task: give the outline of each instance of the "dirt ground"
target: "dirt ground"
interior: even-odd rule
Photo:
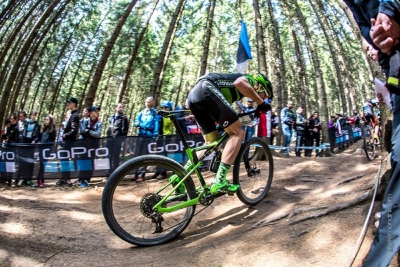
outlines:
[[[244,206],[236,197],[227,196],[217,199],[211,206],[194,218],[189,226],[178,239],[163,245],[152,247],[137,247],[123,241],[114,235],[105,223],[101,209],[101,196],[104,183],[99,179],[94,178],[89,189],[83,190],[79,188],[65,189],[56,187],[53,180],[43,189],[30,190],[25,188],[10,189],[0,184],[0,266],[216,266],[279,266],[347,266],[364,223],[369,207],[371,199],[338,211],[331,212],[324,216],[317,217],[316,215],[336,208],[361,196],[371,188],[380,165],[380,158],[369,163],[361,150],[361,142],[357,142],[345,151],[330,158],[308,158],[302,157],[274,158],[275,168],[273,182],[269,193],[263,202],[253,207]],[[374,222],[371,218],[365,238],[353,266],[359,266],[373,239]],[[379,203],[375,203],[374,213],[379,209]]]

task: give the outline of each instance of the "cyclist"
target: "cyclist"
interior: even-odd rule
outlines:
[[[253,76],[244,74],[211,73],[207,75],[199,78],[195,86],[190,92],[188,98],[189,107],[198,123],[206,143],[210,143],[218,139],[218,133],[215,126],[216,121],[230,136],[223,151],[220,165],[210,189],[212,194],[217,194],[220,190],[235,193],[240,185],[231,184],[227,181],[226,176],[238,153],[245,134],[241,127],[238,115],[231,105],[234,102],[241,99],[245,96],[251,99],[258,104],[255,114],[257,116],[262,111],[268,111],[272,108],[265,100],[273,98],[273,88],[271,83],[265,75],[259,73]],[[185,167],[189,167],[191,162],[188,162]]]
[[[367,124],[369,124],[373,129],[374,127],[375,131],[374,137],[377,141],[379,143],[380,141],[378,136],[379,130],[379,125],[378,120],[374,113],[374,108],[380,109],[379,108],[379,106],[377,102],[370,99],[372,98],[368,97],[367,96],[366,100],[363,105],[363,117]]]

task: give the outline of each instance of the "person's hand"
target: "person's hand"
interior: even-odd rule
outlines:
[[[379,101],[379,103],[384,104],[385,104],[384,101],[383,96],[380,92],[379,94],[378,92],[377,97]]]
[[[66,136],[66,135],[64,133],[62,136],[64,140]]]
[[[400,27],[394,19],[382,13],[379,13],[376,19],[371,19],[371,23],[373,26],[371,29],[370,34],[371,38],[376,46],[384,53],[390,54],[395,45],[399,44],[400,31]]]

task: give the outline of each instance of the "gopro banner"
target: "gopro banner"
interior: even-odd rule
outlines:
[[[336,144],[339,145],[351,144],[353,142],[361,138],[362,136],[361,128],[357,127],[346,126],[341,128],[341,135],[339,135],[336,131]]]
[[[106,172],[117,167],[111,164],[119,165],[131,158],[143,155],[150,154],[166,156],[175,160],[182,164],[186,164],[187,158],[182,143],[177,135],[169,135],[156,138],[134,136],[118,138],[108,138],[84,140],[78,140],[70,142],[50,144],[7,144],[0,147],[0,173],[3,179],[24,179],[24,177],[42,177],[45,179],[58,179],[67,173],[70,178],[75,178],[82,177],[83,174],[92,177],[102,177],[106,175]],[[200,135],[188,135],[186,138],[189,145],[192,147],[203,145],[205,139]]]

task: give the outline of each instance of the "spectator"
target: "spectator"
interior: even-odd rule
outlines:
[[[19,165],[16,178],[14,183],[18,184],[20,178],[22,180],[19,186],[37,187],[33,184],[32,179],[34,168],[34,161],[35,163],[34,155],[36,147],[32,145],[28,145],[19,148]],[[30,119],[25,121],[25,125],[23,131],[20,135],[20,139],[21,143],[34,144],[38,142],[40,138],[40,129],[41,127],[39,123],[36,119],[37,115],[37,111],[33,110],[30,113]]]
[[[4,150],[8,152],[8,151],[16,153],[16,151],[17,151],[13,145],[13,143],[18,143],[19,137],[17,115],[14,113],[10,115],[9,120],[10,120],[10,124],[6,129],[4,142],[5,146]],[[18,185],[15,183],[11,184],[12,178],[12,173],[8,172],[6,172],[5,179],[8,186],[12,186],[14,187]]]
[[[393,122],[392,145],[392,175],[382,200],[381,218],[379,222],[379,226],[376,232],[374,241],[366,258],[363,266],[388,266],[400,245],[399,231],[400,231],[398,224],[390,223],[399,221],[400,213],[398,208],[393,208],[391,203],[400,203],[399,187],[399,160],[400,144],[398,140],[400,119],[400,99],[399,92],[394,88],[390,88],[391,81],[388,81],[389,89],[397,95],[392,95],[393,105]],[[356,3],[354,0],[344,0],[351,10],[364,38],[372,45],[379,50],[378,59],[380,65],[387,78],[391,78],[391,68],[394,67],[389,56],[390,54],[395,55],[399,52],[399,47],[400,23],[399,5],[398,1],[361,1]],[[397,75],[399,74],[397,69]]]
[[[305,128],[304,133],[305,140],[304,142],[306,147],[312,147],[313,145],[313,140],[315,123],[315,113],[311,115],[311,117],[306,120],[305,124]],[[311,157],[312,149],[308,148],[306,148],[305,151],[305,157]]]
[[[114,106],[114,114],[108,119],[109,127],[107,133],[107,146],[109,150],[111,159],[110,166],[110,170],[106,172],[107,177],[119,166],[120,160],[120,156],[122,145],[128,133],[129,127],[129,121],[124,112],[124,104],[119,103]]]
[[[242,128],[245,132],[245,137],[244,141],[246,141],[253,137],[255,131],[255,127],[258,123],[259,122],[257,118],[256,119],[254,114],[255,113],[249,115],[249,116],[251,120],[246,126],[242,126]],[[255,111],[255,109],[253,106],[254,101],[250,98],[247,98],[247,107],[244,107],[244,108],[243,112],[246,113]]]
[[[147,97],[145,101],[145,107],[137,116],[133,125],[138,128],[138,136],[156,137],[159,132],[159,120],[158,116],[154,107],[154,101],[153,97]],[[132,180],[137,182],[141,182],[145,181],[145,169],[140,169],[138,173],[137,172]],[[143,153],[142,151],[139,153]]]
[[[148,136],[155,137],[158,135],[159,131],[159,126],[158,115],[156,114],[156,110],[154,107],[154,101],[153,97],[147,97],[145,101],[145,109],[142,110],[137,116],[134,123],[134,126],[138,128],[138,135],[141,136]]]
[[[295,127],[297,139],[296,137],[296,146],[295,151],[296,157],[300,157],[301,150],[300,146],[301,148],[304,144],[304,136],[305,124],[306,122],[303,116],[302,117],[303,108],[302,106],[298,106],[296,113],[296,122]]]
[[[159,119],[159,134],[164,135],[170,135],[174,134],[174,127],[173,123],[170,118],[165,118],[161,116],[157,116]],[[161,108],[166,111],[171,111],[173,107],[173,103],[170,101],[162,101],[161,104]]]
[[[5,142],[6,138],[7,127],[8,128],[10,126],[11,122],[10,124],[10,119],[6,119],[5,121],[5,125],[3,129],[1,131],[1,143]]]
[[[5,121],[5,125],[3,129],[1,131],[1,140],[0,147],[1,147],[5,146],[2,144],[6,142],[7,135],[6,137],[7,128],[10,126],[10,119],[7,118]],[[7,173],[4,172],[0,172],[2,182],[7,180]]]
[[[56,129],[53,116],[49,115],[47,115],[44,122],[43,129],[40,135],[40,138],[38,143],[42,145],[39,146],[39,150],[40,164],[39,171],[37,177],[37,183],[38,187],[43,188],[45,184],[44,181],[44,168],[45,170],[44,162],[45,160],[43,156],[43,153],[45,149],[51,149],[49,150],[51,151],[47,153],[52,153],[54,149],[54,143],[57,135],[56,133]]]
[[[336,116],[332,115],[331,118],[331,119],[328,123],[328,132],[330,144],[330,150],[333,154],[334,152],[336,140],[336,120],[337,120]]]
[[[359,125],[360,127],[360,118],[357,110],[353,110],[353,115],[351,119],[350,119],[353,123],[354,125],[358,127]]]
[[[25,111],[21,111],[17,114],[19,115],[18,128],[19,135],[18,138],[18,142],[20,143],[24,143],[24,139],[22,135],[26,126],[27,120],[27,113]]]
[[[268,124],[267,117],[267,111],[259,111],[257,116],[259,117],[258,119],[257,136],[260,137],[267,137],[268,134],[267,129],[267,122]],[[266,94],[266,96],[265,103],[271,104],[271,101],[268,96],[268,94]]]
[[[84,136],[83,136],[86,129],[84,127],[89,123],[87,123],[90,119],[90,112],[88,107],[85,107],[82,112],[82,118],[80,120],[79,135],[79,139],[84,139]]]
[[[281,110],[280,117],[282,130],[285,137],[284,145],[285,149],[285,154],[289,155],[290,149],[290,144],[292,133],[293,127],[296,120],[295,114],[292,110],[293,106],[293,102],[292,101],[288,101],[286,107]]]
[[[162,135],[172,135],[174,132],[174,127],[173,123],[170,118],[166,118],[161,116],[157,116],[159,117],[159,134]],[[155,172],[153,176],[150,178],[159,180],[167,178],[166,177],[166,169],[158,167],[157,167]],[[173,107],[173,103],[170,101],[162,101],[161,104],[161,108],[166,111],[171,111]]]
[[[320,134],[322,127],[323,122],[319,120],[319,112],[314,112],[314,125],[312,130],[313,134],[312,135],[312,139],[311,146],[314,146],[319,147],[320,145],[320,138],[321,140]],[[320,149],[316,149],[316,157],[320,157],[321,156]]]
[[[76,98],[72,97],[67,101],[68,105],[68,108],[71,112],[66,125],[62,136],[64,144],[62,149],[70,151],[72,144],[79,136],[79,117],[77,109],[78,101]],[[61,179],[55,184],[58,186],[66,185],[68,186],[72,186],[70,179],[70,170],[61,171]],[[61,165],[63,165],[63,161],[68,164],[69,159],[65,160],[61,160]]]
[[[81,120],[82,124],[80,128],[81,128],[81,140],[84,140],[84,145],[88,150],[92,149],[94,150],[100,147],[100,141],[102,129],[102,123],[99,118],[100,107],[94,106],[87,110],[90,117],[86,119]],[[88,169],[86,166],[85,170],[79,172],[79,178],[76,182],[76,184],[83,188],[87,188],[93,174],[93,161],[89,158],[89,154],[84,154],[80,159],[89,160],[92,166]]]
[[[188,101],[186,99],[183,110],[185,110],[186,111],[182,113],[182,116],[178,117],[177,120],[180,126],[180,127],[184,134],[187,133],[189,133],[188,128],[188,126],[196,125],[196,121],[193,114],[189,111]]]
[[[273,108],[271,114],[271,135],[270,144],[272,145],[274,144],[273,140],[274,142],[275,137],[279,135],[279,128],[278,130],[279,122],[279,117],[277,116],[277,112],[276,108]]]
[[[9,116],[10,123],[11,124],[7,127],[5,135],[5,143],[9,144],[14,143],[18,143],[19,139],[19,133],[18,126],[17,117],[15,113],[14,113]]]
[[[339,121],[340,124],[342,128],[348,126],[350,124],[348,114],[349,113],[345,112],[344,111],[343,116]]]
[[[57,142],[60,144],[58,145],[62,145],[63,143],[63,135],[67,121],[65,121],[60,124],[59,133],[57,140]]]

